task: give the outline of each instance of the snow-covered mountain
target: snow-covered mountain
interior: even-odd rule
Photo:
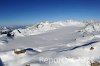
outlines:
[[[51,30],[57,29],[65,26],[76,25],[81,25],[83,24],[77,21],[75,22],[76,21],[73,22],[72,20],[68,20],[66,21],[62,21],[64,22],[60,21],[51,23],[48,21],[42,22],[38,24],[36,24],[32,26],[28,27],[25,29],[16,29],[12,32],[16,35],[14,36],[26,36],[39,34],[47,32]]]
[[[0,38],[0,56],[1,60],[0,61],[3,66],[99,66],[100,64],[100,28],[100,23],[98,22],[82,22],[69,20],[65,21],[53,22],[51,23],[47,21],[46,22],[42,22],[38,24],[31,26],[28,27],[24,29],[16,29],[11,32],[14,33],[14,37],[12,38],[7,37],[6,35],[2,35]]]

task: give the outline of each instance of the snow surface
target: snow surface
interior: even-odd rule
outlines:
[[[57,22],[49,23],[48,21],[28,27],[25,29],[16,29],[11,32],[15,34],[15,37],[13,38],[9,38],[5,35],[0,35],[0,59],[1,57],[0,64],[1,64],[5,66],[27,66],[28,64],[31,66],[91,66],[91,62],[97,61],[98,63],[100,60],[100,49],[99,51],[100,45],[100,26],[99,26],[100,24],[95,22],[91,23],[93,22],[81,22],[69,20],[68,21],[62,22],[61,21]],[[16,55],[15,51],[22,51],[20,50],[24,50],[26,51],[25,53],[17,54]],[[92,46],[92,50],[91,48]]]

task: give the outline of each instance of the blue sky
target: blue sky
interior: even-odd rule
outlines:
[[[37,22],[39,22],[45,20],[55,21],[64,20],[70,19],[79,20],[89,20],[93,19],[96,20],[100,20],[100,0],[0,0],[0,25],[18,25],[33,24]]]

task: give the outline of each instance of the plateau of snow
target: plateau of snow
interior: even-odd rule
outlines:
[[[83,22],[68,20],[68,21],[61,22],[63,21],[49,23],[48,21],[44,22],[39,23],[41,24],[35,24],[37,25],[30,26],[24,29],[15,29],[11,32],[14,34],[14,38],[10,38],[8,37],[4,34],[2,35],[1,33],[0,38],[0,66],[93,66],[93,64],[91,63],[98,62],[98,66],[100,65],[100,29],[100,23],[98,22]],[[17,54],[13,51],[19,51],[21,50],[25,50],[25,52],[23,53]]]

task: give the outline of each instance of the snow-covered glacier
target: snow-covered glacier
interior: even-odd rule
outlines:
[[[91,21],[85,22],[70,20],[66,20],[68,21],[49,22],[48,21],[42,22],[38,24],[32,25],[34,26],[29,26],[23,29],[21,28],[15,29],[10,33],[14,34],[14,37],[10,38],[11,37],[7,37],[7,34],[1,34],[0,37],[0,66],[99,66],[100,64],[100,28],[100,24],[99,22],[95,22]]]

